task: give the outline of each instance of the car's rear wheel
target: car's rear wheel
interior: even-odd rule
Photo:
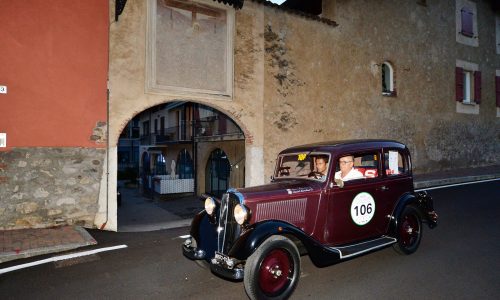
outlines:
[[[294,243],[289,239],[283,236],[272,236],[265,241],[246,261],[244,275],[244,283],[245,289],[250,299],[287,299],[293,292],[299,281],[300,269],[300,258],[298,250]]]
[[[422,225],[421,218],[416,208],[410,205],[405,207],[402,213],[398,219],[397,232],[396,231],[397,238],[397,242],[398,243],[394,244],[394,248],[398,253],[406,255],[414,253],[418,248],[421,240],[422,234]]]

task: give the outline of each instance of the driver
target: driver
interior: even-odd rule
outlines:
[[[314,176],[317,179],[324,180],[326,179],[328,164],[328,156],[326,155],[320,155],[315,158],[315,169],[311,174],[310,176]]]
[[[354,156],[344,156],[339,159],[340,171],[335,172],[335,179],[341,179],[345,181],[356,179],[364,178],[363,174],[359,171],[353,168],[354,162]]]

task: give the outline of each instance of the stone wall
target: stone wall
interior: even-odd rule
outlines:
[[[104,160],[105,156],[105,149],[79,148],[15,148],[10,151],[0,153],[0,230],[26,228],[40,228],[66,224],[75,224],[92,228],[98,208],[98,200]]]
[[[473,47],[457,43],[455,39],[455,0],[431,1],[425,6],[413,1],[326,1],[325,17],[330,17],[339,24],[336,28],[273,8],[265,7],[264,38],[265,42],[264,151],[266,176],[272,173],[277,153],[283,148],[293,145],[330,140],[374,138],[395,139],[408,145],[412,154],[414,171],[418,173],[466,167],[485,166],[499,164],[500,142],[500,118],[496,117],[494,80],[495,72],[500,66],[500,56],[495,54],[495,16],[487,1],[478,2],[479,47]],[[482,73],[482,98],[478,115],[469,115],[457,112],[455,97],[455,67],[457,59],[477,63]],[[381,63],[389,61],[395,68],[396,96],[383,96],[381,90]]]

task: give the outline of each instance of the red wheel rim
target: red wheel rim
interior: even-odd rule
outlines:
[[[407,214],[409,215],[405,215],[402,221],[400,229],[400,238],[403,246],[408,247],[412,246],[416,241],[418,237],[420,228],[419,227],[418,221],[416,216],[412,214]]]
[[[285,289],[291,280],[290,276],[294,267],[293,264],[287,252],[281,249],[274,249],[265,257],[260,266],[259,271],[259,284],[262,291],[268,295],[279,294],[284,289]]]

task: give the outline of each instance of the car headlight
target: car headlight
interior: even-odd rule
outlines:
[[[216,205],[216,204],[213,198],[209,197],[205,199],[205,209],[208,215],[212,215],[215,209]]]
[[[234,217],[236,221],[239,225],[243,225],[247,220],[248,216],[248,211],[244,205],[240,204],[239,204],[235,206],[234,211]]]

